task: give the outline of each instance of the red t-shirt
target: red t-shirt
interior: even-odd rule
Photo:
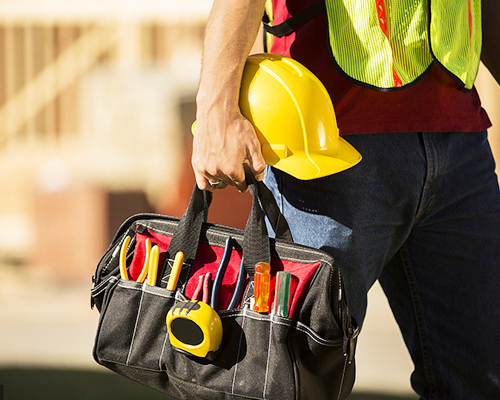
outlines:
[[[299,28],[289,36],[280,38],[274,37],[270,52],[287,56],[299,61],[314,73],[324,84],[332,99],[339,129],[341,135],[389,132],[442,132],[463,131],[470,132],[483,131],[492,125],[481,103],[475,88],[467,93],[461,92],[459,83],[447,74],[436,64],[432,65],[423,78],[415,85],[406,89],[392,92],[381,92],[360,86],[348,80],[341,75],[329,57],[326,17],[324,13]],[[273,2],[274,14],[274,26],[294,15],[318,0],[306,0],[296,1],[277,0]]]

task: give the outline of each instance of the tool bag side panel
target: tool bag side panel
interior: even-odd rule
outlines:
[[[344,352],[344,347],[342,343],[330,341],[325,341],[321,338],[314,335],[307,328],[299,329],[292,330],[290,337],[290,347],[298,372],[298,377],[299,399],[346,399],[350,394],[354,383],[355,373],[355,366],[354,359],[350,364],[348,357]]]
[[[337,267],[325,261],[319,269],[310,285],[301,307],[296,328],[290,331],[290,350],[298,371],[298,378],[299,398],[324,399],[338,398],[345,399],[350,393],[354,384],[355,372],[354,360],[350,361],[349,354],[351,342],[354,347],[358,336],[348,339],[349,332],[343,332],[342,328],[346,322],[342,321],[343,315],[342,308],[348,306],[339,299],[344,291],[343,283],[340,278],[340,272]],[[333,393],[340,393],[337,398]],[[332,288],[336,288],[334,292],[330,292]],[[332,310],[336,310],[335,314]]]

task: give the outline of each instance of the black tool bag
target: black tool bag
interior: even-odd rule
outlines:
[[[253,204],[245,230],[205,223],[212,194],[195,188],[189,205],[182,219],[154,214],[139,214],[128,219],[117,232],[109,248],[97,266],[91,296],[93,305],[97,306],[100,315],[93,355],[98,363],[122,375],[180,399],[200,400],[241,399],[315,399],[345,399],[351,392],[355,375],[354,356],[358,330],[349,313],[341,271],[328,253],[293,243],[288,226],[266,185],[254,181],[249,183]],[[233,239],[229,262],[220,288],[218,312],[223,326],[222,342],[215,356],[210,359],[189,355],[172,346],[166,324],[167,313],[175,304],[192,298],[199,276],[209,272],[215,276],[228,235]],[[279,271],[289,271],[292,279],[288,318],[271,313],[259,313],[252,310],[254,267],[257,262],[270,262],[272,277]],[[145,258],[144,243],[147,238],[161,249],[156,285],[137,282],[136,278]],[[175,291],[166,289],[174,257],[180,250],[185,254],[184,265]],[[235,308],[226,310],[235,289],[240,263],[243,257],[246,273],[245,290]],[[131,237],[126,259],[129,281],[120,277],[119,262],[121,245],[127,236]],[[264,220],[265,212],[278,238],[269,239]]]

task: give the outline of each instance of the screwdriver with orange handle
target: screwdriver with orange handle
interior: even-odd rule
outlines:
[[[254,286],[254,294],[255,302],[252,310],[262,313],[270,313],[270,283],[271,279],[270,270],[270,264],[265,262],[260,262],[255,265]]]

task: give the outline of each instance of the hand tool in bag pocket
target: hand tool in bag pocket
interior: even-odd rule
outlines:
[[[228,310],[236,308],[241,299],[241,295],[242,295],[246,280],[246,271],[244,265],[244,260],[242,256],[239,268],[238,276],[236,285],[232,298],[228,307]]]
[[[291,273],[284,271],[279,271],[276,275],[276,285],[275,294],[274,305],[272,313],[276,315],[284,317],[288,317],[289,309],[290,286],[291,282]]]
[[[140,274],[136,282],[140,282],[140,283],[144,282],[149,270],[151,253],[151,242],[149,238],[147,238],[145,242],[145,260]]]
[[[184,254],[180,251],[176,253],[175,257],[166,289],[172,291],[176,289],[181,271],[183,266],[184,258]]]
[[[159,255],[160,251],[157,245],[151,247],[151,242],[148,237],[145,242],[145,260],[140,274],[136,282],[142,283],[147,278],[146,283],[151,286],[155,286],[156,284],[159,261]],[[129,280],[126,263],[126,252],[131,240],[130,236],[127,236],[124,240],[121,246],[119,260],[119,267],[121,278],[124,280]]]
[[[232,246],[232,239],[229,235],[226,239],[223,254],[220,263],[219,263],[212,288],[211,302],[210,306],[217,311],[218,309],[218,294],[229,260],[231,256]]]
[[[191,300],[200,300],[207,304],[209,303],[211,291],[211,274],[212,273],[208,272],[203,275],[199,275],[198,279],[198,283]]]
[[[232,239],[230,236],[226,238],[223,254],[217,270],[212,289],[211,307],[217,311],[219,307],[218,301],[218,297],[223,278],[231,256],[232,243]],[[246,271],[244,267],[244,262],[242,257],[239,268],[237,280],[234,292],[227,309],[234,309],[240,301],[241,296],[246,279]]]
[[[149,260],[149,264],[147,278],[147,284],[150,286],[156,286],[157,276],[159,264],[159,256],[160,252],[159,247],[156,245],[151,248]]]
[[[253,306],[253,310],[262,313],[268,313],[270,310],[270,283],[271,279],[270,272],[270,264],[264,262],[260,262],[255,265],[254,286],[254,296],[255,302]]]
[[[131,240],[131,236],[127,236],[122,243],[120,251],[119,261],[119,265],[120,275],[123,280],[129,280],[129,276],[127,271],[126,260],[126,252]],[[137,282],[142,283],[145,279],[148,274],[151,264],[150,262],[152,249],[151,248],[151,242],[148,237],[145,242],[145,260],[140,274],[138,278],[137,277]]]
[[[131,240],[130,236],[127,236],[122,243],[120,251],[119,261],[119,265],[120,275],[123,280],[129,280],[128,272],[127,271],[126,258],[126,254],[128,246]]]

